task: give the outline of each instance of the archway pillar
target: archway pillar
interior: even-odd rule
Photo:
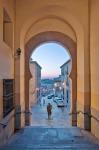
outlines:
[[[89,41],[87,40],[89,39],[85,38],[86,39],[85,46],[83,53],[81,53],[79,49],[78,54],[79,56],[77,64],[79,64],[79,66],[77,66],[77,72],[78,70],[77,79],[77,85],[78,89],[77,96],[77,124],[78,126],[87,130],[90,130],[91,126],[91,112],[90,108],[91,104],[91,98],[90,93],[91,89],[90,84],[90,49],[87,42]],[[83,55],[83,58],[81,62],[81,59],[81,55]]]
[[[75,73],[73,77],[73,74],[71,78],[72,80],[72,96],[71,109],[71,115],[72,113],[71,118],[71,122],[72,126],[77,126],[77,86],[76,82],[77,84],[76,79]]]
[[[30,108],[29,95],[29,84],[30,78],[28,73],[26,73],[25,82],[25,96],[26,94],[25,99],[25,125],[28,126],[31,124],[31,113],[32,115]]]
[[[77,57],[76,59],[77,55],[77,52],[76,54],[73,50],[72,60],[73,64],[72,65],[72,70],[70,76],[70,77],[72,81],[71,92],[72,90],[71,103],[71,122],[72,126],[77,126]]]
[[[18,31],[17,33],[15,28],[15,34],[16,32],[14,39],[15,44],[14,47],[14,70],[15,68],[14,72],[15,86],[15,101],[14,106],[15,104],[15,130],[17,130],[23,127],[24,127],[25,123],[25,107],[24,92],[24,74],[22,68],[24,68],[24,45],[22,48],[22,43],[20,43],[20,38],[19,40],[20,35]],[[21,50],[20,56],[19,54],[18,56],[17,50],[19,47]],[[22,63],[23,61],[23,65]]]
[[[20,95],[20,56],[19,56],[15,58],[15,130],[17,130],[21,128],[21,110]]]
[[[89,92],[87,91],[88,92],[85,91],[81,93],[80,90],[78,94],[79,98],[77,102],[77,124],[78,126],[87,130],[90,130],[91,126],[91,118],[90,103],[90,90]],[[88,85],[87,83],[87,85],[85,84],[87,87]]]
[[[84,54],[85,54],[84,57],[85,57],[84,62],[84,127],[85,129],[90,131],[91,129],[91,82],[90,77],[91,79],[90,74],[90,47],[89,42],[90,44],[89,39],[90,41],[89,37],[87,40],[89,41],[86,43],[86,48]]]
[[[29,68],[29,58],[30,54],[28,52],[28,47],[26,51],[25,49],[25,125],[28,126],[31,124],[31,112],[30,108],[29,95],[29,82],[31,78],[31,76]]]

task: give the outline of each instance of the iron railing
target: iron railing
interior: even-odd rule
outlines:
[[[21,111],[23,112],[18,112],[11,115],[9,119],[4,123],[0,122],[0,127],[1,125],[4,129],[6,127],[11,119],[17,115],[25,114],[29,114],[32,115],[32,113],[31,112]]]
[[[95,119],[98,123],[99,121],[99,119],[94,116],[91,114],[81,111],[78,111],[74,113],[72,112],[68,114],[70,115],[77,114],[78,116],[81,112],[81,114],[86,115],[89,117]]]

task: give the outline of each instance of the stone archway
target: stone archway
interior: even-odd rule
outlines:
[[[77,120],[77,125],[82,128],[86,129],[90,129],[90,100],[91,102],[90,95],[90,54],[89,39],[88,37],[89,33],[89,29],[87,32],[87,24],[89,22],[83,22],[84,20],[82,13],[80,18],[78,13],[77,14],[78,7],[75,14],[71,7],[71,2],[65,6],[63,2],[58,5],[57,4],[52,2],[49,5],[49,1],[48,3],[43,2],[41,6],[37,4],[37,9],[35,6],[33,10],[31,3],[30,2],[30,6],[31,10],[30,8],[27,14],[23,13],[23,9],[25,12],[25,9],[28,5],[22,9],[20,6],[20,12],[19,10],[20,17],[18,16],[19,20],[18,18],[16,27],[15,44],[15,48],[16,50],[19,46],[20,47],[22,51],[21,55],[20,60],[15,61],[15,91],[16,95],[15,93],[16,108],[18,105],[18,114],[20,114],[20,111],[24,111],[25,101],[25,94],[24,90],[25,86],[24,81],[25,76],[24,72],[25,66],[24,62],[25,56],[24,58],[25,47],[24,47],[29,41],[33,37],[35,37],[43,32],[52,31],[62,33],[69,36],[73,41],[77,42],[77,109],[78,113]],[[51,38],[50,37],[47,41],[46,39],[47,35],[42,42],[44,41],[45,42],[51,40]],[[52,39],[56,41],[57,40],[61,42],[61,43],[65,43],[60,41],[62,40],[60,38],[60,40],[52,38]],[[24,121],[20,120],[20,124],[24,125]],[[38,45],[40,44],[40,40],[38,40],[37,44]],[[70,7],[70,10],[66,8]],[[68,30],[67,26],[68,26],[70,30]],[[31,28],[33,29],[31,33]],[[88,16],[86,15],[85,19]],[[83,19],[81,19],[82,16]],[[54,23],[54,28],[53,26]]]
[[[66,49],[67,47],[71,55],[72,61],[72,70],[70,76],[72,80],[72,117],[71,122],[72,120],[72,125],[75,126],[77,125],[77,112],[76,114],[77,108],[76,104],[77,102],[77,46],[76,44],[71,38],[64,34],[59,32],[51,31],[47,31],[49,32],[44,32],[40,33],[35,36],[34,36],[26,43],[25,48],[25,109],[27,113],[26,112],[25,121],[26,125],[29,125],[30,123],[30,119],[29,114],[30,110],[28,109],[30,109],[29,104],[29,81],[31,77],[31,75],[29,67],[29,61],[31,54],[33,50],[34,49],[40,44],[44,43],[45,42],[53,41],[61,43]]]

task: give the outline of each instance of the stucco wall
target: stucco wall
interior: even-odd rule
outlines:
[[[91,110],[92,116],[96,117],[99,120],[99,69],[98,70],[99,64],[99,1],[97,0],[91,0],[91,25],[90,23],[91,29],[91,40],[90,44],[91,48],[90,46],[91,54]],[[98,122],[96,119],[92,117],[91,122],[91,127],[92,133],[94,133],[99,139],[99,121]]]
[[[3,8],[6,9],[6,10],[9,15],[11,19],[12,23],[14,23],[14,8],[13,10],[14,5],[12,8],[13,3],[12,5],[11,1],[9,1],[9,4],[6,4],[6,2],[2,0],[0,0],[0,79],[7,78],[13,78],[14,76],[14,60],[13,62],[14,58],[13,53],[14,50],[9,47],[3,40]],[[13,30],[14,32],[14,27]],[[9,37],[10,39],[10,36]]]
[[[6,10],[9,15],[9,17],[10,17],[13,24],[12,30],[14,34],[14,5],[13,0],[9,0],[9,2],[6,0],[0,0],[0,122],[6,124],[7,122],[7,126],[4,128],[3,129],[1,124],[0,127],[0,144],[1,144],[5,143],[12,134],[13,134],[14,130],[14,112],[12,112],[4,118],[3,117],[3,79],[13,79],[14,77],[14,58],[13,51],[14,53],[13,44],[15,43],[12,43],[12,47],[9,47],[8,44],[3,41],[3,8],[6,9]],[[9,41],[10,41],[10,37],[11,36],[7,35],[9,37]]]
[[[25,38],[25,43],[27,43],[30,39],[32,37],[36,35],[41,32],[50,31],[56,31],[64,33],[76,42],[76,38],[75,33],[71,27],[66,23],[61,21],[61,18],[60,20],[56,17],[57,18],[53,17],[49,17],[44,19],[37,21],[39,22],[34,23],[28,31]],[[57,27],[56,29],[56,25],[57,23]]]
[[[8,116],[5,117],[2,121],[2,123],[6,125],[4,128],[1,124],[0,127],[0,144],[5,144],[8,140],[10,137],[11,136],[13,135],[14,131],[14,111],[13,111],[11,112],[10,112]]]

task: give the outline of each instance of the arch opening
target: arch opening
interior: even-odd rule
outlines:
[[[70,79],[69,75],[70,75],[72,68],[72,59],[69,50],[67,49],[58,42],[56,41],[50,41],[39,44],[34,50],[33,48],[33,50],[29,60],[29,65],[30,69],[31,77],[29,81],[29,101],[32,113],[32,125],[37,125],[40,124],[38,122],[44,126],[44,125],[48,125],[49,121],[45,123],[44,120],[47,116],[47,112],[46,109],[49,102],[52,106],[52,113],[53,111],[51,118],[53,117],[53,121],[52,122],[53,126],[55,126],[57,121],[57,126],[61,125],[62,126],[71,126],[69,114],[70,112],[71,104],[72,86],[71,88],[72,83],[72,79]],[[58,112],[60,117],[56,117]],[[44,117],[43,114],[45,111],[46,115]],[[39,110],[38,111],[38,106],[40,106],[39,109],[41,110]],[[34,122],[34,120],[36,120],[36,124]],[[60,123],[64,121],[64,124]],[[36,116],[35,113],[35,109],[36,111]],[[40,115],[41,117],[37,117]],[[67,117],[67,119],[64,118]],[[34,117],[37,116],[36,118]]]
[[[43,59],[44,58],[45,59],[45,57],[42,57],[42,55],[47,57],[46,60],[49,59],[49,61],[54,61],[54,59],[52,59],[56,57],[58,63],[58,59],[61,59],[59,57],[57,57],[57,53],[56,52],[57,52],[56,49],[58,50],[58,55],[60,53],[60,57],[62,57],[63,56],[63,60],[60,62],[60,64],[59,64],[59,68],[63,63],[65,63],[66,61],[71,60],[71,66],[69,71],[69,76],[71,72],[71,69],[72,69],[72,58],[71,57],[70,51],[66,47],[64,47],[65,46],[60,43],[60,42],[57,42],[57,41],[47,41],[47,42],[40,43],[39,45],[37,45],[37,47],[35,47],[35,49],[32,50],[32,53],[31,52],[30,59],[29,59],[31,61],[32,58],[35,61],[38,59],[39,65],[41,63],[41,66],[44,65],[44,62],[40,61],[40,59]],[[43,51],[39,54],[39,51]],[[52,55],[53,58],[50,57]],[[31,69],[30,71],[32,75]],[[61,54],[60,51],[63,53]],[[40,57],[40,54],[41,54],[41,57]],[[53,54],[55,57],[53,57]],[[64,57],[63,55],[65,55]],[[36,55],[39,55],[39,56]],[[43,49],[45,49],[43,50]],[[52,51],[54,51],[52,52]],[[49,55],[49,57],[48,56]],[[51,51],[51,52],[50,52]],[[62,56],[61,56],[62,55]],[[38,57],[39,57],[39,58]],[[50,58],[49,58],[50,57]],[[66,57],[66,58],[65,57]],[[48,61],[47,61],[48,62]],[[46,63],[46,62],[45,62]],[[51,63],[51,62],[50,62]],[[43,63],[43,64],[42,64]],[[43,70],[43,69],[42,69]]]
[[[56,42],[57,40],[57,43],[61,43],[62,47],[64,45],[65,50],[67,47],[69,51],[70,56],[71,54],[72,62],[72,69],[70,75],[70,77],[72,81],[72,90],[73,92],[71,97],[72,97],[71,107],[71,111],[74,115],[72,115],[71,119],[72,125],[76,125],[77,124],[76,115],[76,107],[77,93],[77,88],[76,90],[77,84],[76,72],[77,66],[76,66],[77,61],[76,54],[76,46],[75,42],[74,42],[67,36],[63,34],[56,32],[43,32],[45,33],[41,33],[35,36],[31,39],[28,42],[25,46],[25,74],[27,74],[27,76],[25,76],[25,85],[28,85],[29,88],[29,81],[31,77],[31,75],[29,65],[28,63],[30,59],[33,49],[37,48],[37,47],[43,43],[44,44],[45,42],[49,42],[53,41]],[[29,109],[30,107],[29,101],[27,101],[29,98],[29,91],[27,95],[27,91],[25,91],[25,96],[26,102],[25,100],[26,109]]]

